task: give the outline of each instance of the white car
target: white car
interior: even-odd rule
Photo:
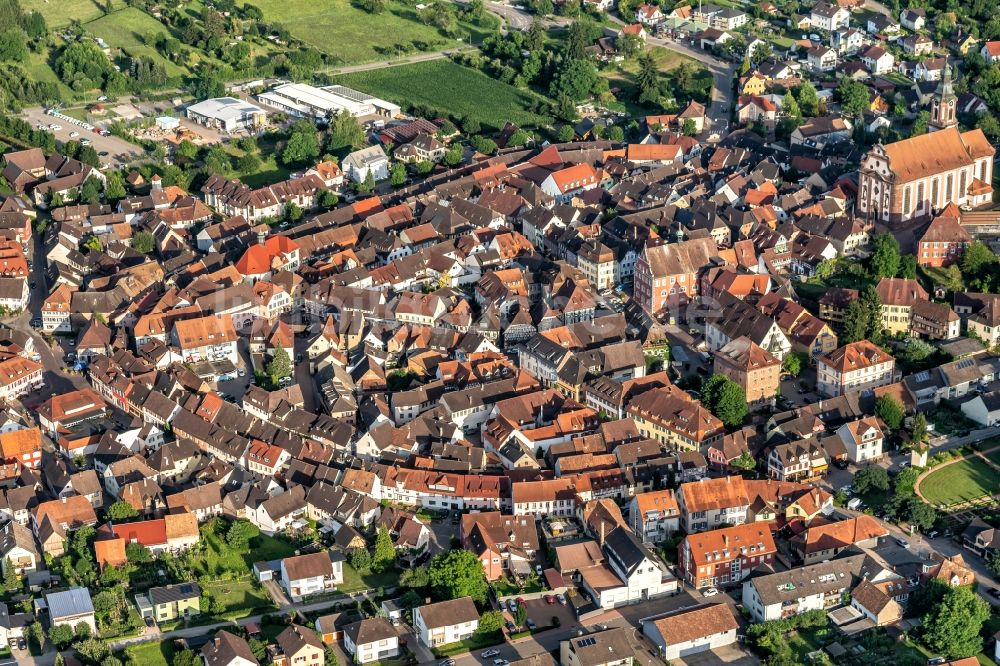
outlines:
[[[69,134],[70,139],[71,138],[74,138],[79,137],[79,132],[75,131],[71,131]]]
[[[718,595],[719,593],[717,589],[713,587],[709,587],[702,591],[702,597],[712,597]]]
[[[50,124],[49,129],[53,131],[57,131],[62,129],[62,126],[57,124]]]

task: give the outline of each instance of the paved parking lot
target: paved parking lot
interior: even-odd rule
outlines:
[[[40,124],[47,126],[54,123],[62,128],[53,132],[58,142],[62,143],[72,140],[89,139],[93,148],[100,153],[104,152],[108,154],[101,157],[102,165],[117,168],[131,159],[142,155],[142,149],[138,146],[116,136],[102,136],[46,114],[41,107],[32,107],[24,111],[25,119],[34,127]],[[69,137],[72,132],[78,132],[80,136],[73,138]]]

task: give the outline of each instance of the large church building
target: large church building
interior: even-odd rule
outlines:
[[[858,216],[870,221],[897,224],[930,216],[954,202],[960,208],[981,206],[992,202],[992,168],[995,151],[980,129],[959,132],[956,115],[956,98],[952,90],[950,69],[946,67],[945,73],[933,99],[928,133],[886,145],[876,145],[863,159],[860,170],[858,201]]]

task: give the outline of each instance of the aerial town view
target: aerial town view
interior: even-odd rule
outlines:
[[[0,666],[1000,666],[1000,174],[1000,4],[990,0],[0,0]]]

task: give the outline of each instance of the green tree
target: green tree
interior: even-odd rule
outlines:
[[[260,531],[258,527],[247,520],[238,520],[231,523],[226,532],[226,541],[229,546],[237,550],[243,551],[249,547],[250,541],[260,535]]]
[[[134,234],[131,240],[132,248],[143,254],[150,254],[155,248],[155,239],[152,233],[144,230],[140,230]]]
[[[873,242],[874,250],[870,260],[870,266],[873,273],[876,277],[893,277],[898,274],[900,266],[900,250],[899,243],[892,234],[888,233],[877,234]]]
[[[16,27],[11,27],[4,30],[0,31],[0,60],[7,61],[22,62],[27,60],[29,56],[29,52],[27,46],[27,36],[24,31]]]
[[[395,187],[400,187],[406,184],[407,175],[405,166],[399,162],[395,162],[390,169],[390,184]]]
[[[303,217],[304,213],[303,209],[293,201],[290,201],[286,203],[284,211],[284,217],[287,222],[294,223],[300,221]]]
[[[799,104],[791,91],[787,91],[783,98],[782,111],[785,116],[798,120],[801,120],[802,114]]]
[[[339,204],[339,196],[333,191],[324,189],[319,191],[317,203],[321,207],[325,209],[331,209]]]
[[[498,633],[502,630],[504,623],[503,615],[501,611],[493,610],[483,611],[480,617],[479,623],[477,629],[477,633],[481,635],[490,635]]]
[[[896,431],[901,427],[904,416],[904,408],[901,402],[890,395],[883,395],[876,400],[875,405],[875,413],[891,430]]]
[[[840,102],[844,115],[856,119],[860,119],[868,109],[870,105],[868,88],[863,84],[848,77],[844,77],[841,81],[836,90],[836,95]]]
[[[172,660],[172,666],[197,666],[201,663],[197,653],[192,650],[181,650],[183,651],[176,652]]]
[[[854,475],[852,486],[856,493],[863,494],[872,490],[881,491],[887,491],[890,487],[890,480],[886,469],[876,465],[866,465]]]
[[[343,110],[332,118],[328,132],[327,150],[334,152],[344,148],[355,150],[364,146],[366,142],[366,137],[364,129],[356,118],[347,111]]]
[[[187,139],[183,139],[177,146],[175,150],[176,156],[184,159],[185,161],[192,162],[197,159],[198,152],[198,148],[194,143]]]
[[[396,554],[395,548],[388,530],[384,525],[378,528],[374,549],[372,567],[377,572],[383,572],[389,570],[394,565]]]
[[[745,393],[742,387],[731,380],[722,385],[718,393],[714,413],[728,429],[740,426],[748,415],[748,407]]]
[[[384,12],[386,8],[386,0],[360,0],[360,6],[367,12],[371,14],[380,14]]]
[[[54,644],[60,648],[63,648],[73,641],[74,637],[73,629],[68,625],[59,625],[51,627],[48,633],[48,637]]]
[[[81,247],[88,252],[99,252],[104,249],[100,240],[97,236],[91,235],[84,240]]]
[[[288,140],[281,154],[281,159],[284,165],[303,165],[314,160],[319,156],[320,152],[318,131],[312,122],[304,120],[296,122],[293,126]]]
[[[142,564],[151,562],[153,557],[149,549],[145,546],[139,543],[128,543],[126,546],[126,555],[128,562],[136,564]]]
[[[461,145],[456,143],[450,146],[443,158],[443,163],[450,167],[454,167],[462,163],[463,153]]]
[[[519,128],[513,132],[508,139],[507,143],[507,147],[521,147],[527,144],[532,138],[528,132]]]
[[[819,115],[819,99],[817,91],[810,81],[804,81],[798,88],[796,94],[803,116],[808,117],[815,117]]]
[[[923,637],[925,644],[935,652],[952,659],[970,657],[982,651],[983,641],[980,635],[983,625],[990,616],[990,605],[978,595],[970,585],[951,588],[945,595],[941,602],[922,619],[925,630]]]
[[[516,607],[515,616],[515,624],[519,627],[523,627],[527,619],[527,613],[525,605],[522,603],[518,603]]]
[[[291,376],[293,369],[290,357],[283,347],[279,346],[275,351],[271,360],[268,364],[266,370],[273,383],[277,383],[280,379]]]
[[[86,660],[92,663],[100,663],[111,654],[110,649],[107,643],[98,639],[92,637],[76,643],[75,648]]]
[[[91,631],[90,625],[84,622],[79,622],[73,627],[74,638],[78,640],[83,640],[91,637],[92,632]]]
[[[997,261],[996,255],[981,241],[975,240],[967,245],[963,253],[960,265],[961,272],[966,276],[979,276],[987,269],[992,267]]]
[[[371,571],[372,561],[371,553],[367,549],[361,548],[354,548],[350,554],[350,564],[358,573],[367,573]]]
[[[914,496],[908,499],[905,508],[905,520],[916,528],[923,531],[930,529],[935,523],[937,519],[937,514],[935,509],[918,497]]]
[[[756,461],[754,457],[750,452],[746,451],[736,458],[730,461],[730,465],[736,468],[751,471],[756,470]]]
[[[430,585],[429,571],[427,566],[423,565],[407,569],[401,572],[399,582],[401,586],[412,589],[424,589]]]
[[[684,136],[693,137],[697,134],[697,129],[696,124],[692,118],[687,118],[683,120],[681,131]]]
[[[909,279],[917,279],[917,260],[915,256],[911,254],[907,254],[902,256],[901,255],[898,277]]]
[[[111,521],[117,522],[135,518],[138,514],[135,508],[129,503],[123,500],[119,500],[108,507],[105,513],[105,519]]]
[[[846,343],[856,342],[867,338],[869,320],[867,311],[864,305],[858,300],[854,300],[849,303],[844,316],[842,341]]]
[[[861,291],[861,300],[867,319],[867,339],[876,344],[881,343],[883,330],[882,323],[882,304],[877,291],[872,285]]]
[[[118,171],[111,171],[108,175],[105,190],[105,196],[109,202],[116,202],[121,199],[125,198],[127,194],[125,189],[124,180]]]
[[[657,64],[651,53],[647,51],[641,54],[638,59],[639,70],[636,75],[636,81],[639,93],[638,100],[639,104],[650,105],[658,104],[661,96],[660,81],[660,72]]]
[[[94,175],[87,178],[82,187],[80,196],[83,201],[89,204],[94,204],[99,203],[102,187],[101,183]]]
[[[566,124],[561,126],[558,132],[557,138],[560,143],[568,143],[574,140],[575,134],[573,127],[570,125]]]
[[[801,352],[792,352],[787,355],[782,364],[783,371],[794,377],[798,377],[801,373],[809,364],[809,358],[808,354]]]
[[[11,561],[9,557],[6,557],[3,563],[3,569],[4,573],[3,578],[4,590],[9,593],[18,592],[21,588],[21,582],[16,571],[16,568]]]
[[[920,136],[927,133],[930,120],[930,114],[928,110],[923,110],[917,114],[917,115],[912,126],[910,136],[913,137]]]
[[[339,662],[336,651],[334,650],[333,646],[327,646],[324,650],[324,666],[339,666]]]
[[[463,549],[459,549],[437,554],[432,560],[429,569],[429,574],[432,590],[439,599],[446,600],[469,596],[478,604],[484,604],[487,598],[488,588],[482,565],[474,554]]]
[[[928,433],[928,427],[926,416],[922,413],[918,413],[913,419],[911,427],[911,441],[916,445],[920,445],[926,440]]]
[[[470,138],[470,143],[476,151],[485,155],[491,155],[496,153],[498,148],[497,143],[492,139],[478,135]]]

